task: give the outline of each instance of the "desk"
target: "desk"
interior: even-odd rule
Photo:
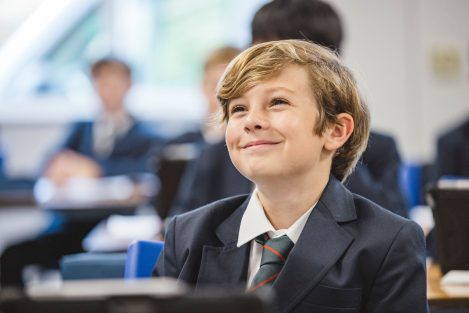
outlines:
[[[90,313],[115,312],[149,312],[170,313],[181,312],[204,313],[238,313],[251,312],[264,313],[271,312],[272,298],[266,293],[247,293],[243,290],[237,289],[226,289],[222,288],[199,290],[193,293],[188,287],[168,278],[132,281],[82,281],[66,282],[58,289],[51,288],[43,285],[28,289],[26,295],[21,294],[9,293],[7,297],[0,298],[0,311],[8,313],[13,312],[47,312],[51,313],[86,312]]]
[[[46,214],[36,207],[13,207],[9,208],[3,207],[0,210],[0,255],[7,246],[36,236],[42,232],[51,222],[51,216]]]
[[[47,179],[43,178],[38,181],[35,188],[39,206],[46,211],[50,211],[62,213],[68,221],[98,221],[113,214],[129,215],[133,215],[138,207],[149,202],[150,198],[158,188],[155,176],[143,174],[133,179],[127,176],[113,176],[96,179],[73,179],[61,186],[57,186]]]
[[[431,264],[427,270],[427,296],[430,307],[432,312],[436,309],[445,308],[458,308],[460,309],[467,308],[469,313],[469,285],[459,286],[448,288],[440,286],[441,272],[439,266],[435,264]]]

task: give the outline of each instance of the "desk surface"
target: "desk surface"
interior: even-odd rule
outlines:
[[[440,286],[441,272],[439,266],[431,263],[427,270],[427,297],[430,305],[437,306],[456,306],[464,305],[464,307],[469,306],[469,284],[465,285],[449,286]]]

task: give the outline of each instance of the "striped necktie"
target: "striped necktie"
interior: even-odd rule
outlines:
[[[263,234],[254,239],[263,247],[260,267],[252,282],[250,291],[253,291],[263,286],[272,286],[275,280],[279,274],[284,264],[289,253],[293,247],[293,242],[285,235],[270,239],[268,238],[267,234]]]

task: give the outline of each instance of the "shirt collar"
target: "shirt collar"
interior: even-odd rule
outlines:
[[[133,126],[134,122],[132,117],[124,110],[115,112],[105,112],[103,109],[98,116],[95,121],[95,125],[96,129],[100,129],[104,130],[107,129],[116,136],[120,136],[127,133],[129,129]]]
[[[296,243],[316,203],[287,229],[276,230],[272,225],[265,214],[263,207],[257,195],[257,187],[252,194],[241,221],[237,245],[239,247],[252,240],[262,234],[267,232],[270,238],[274,238],[286,234],[291,239],[293,243]]]

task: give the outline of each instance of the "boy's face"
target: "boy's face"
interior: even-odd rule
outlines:
[[[129,89],[131,85],[131,81],[129,77],[121,71],[116,69],[110,68],[106,68],[101,70],[99,74],[94,78],[94,84],[104,110],[111,112],[117,111],[122,109],[125,96]]]
[[[330,171],[330,164],[332,157],[326,157],[324,146],[325,141],[324,137],[315,134],[314,129],[319,114],[316,101],[309,83],[309,76],[305,68],[298,65],[289,65],[276,76],[256,85],[242,96],[231,101],[228,108],[228,117],[226,132],[226,142],[232,161],[237,169],[246,177],[256,183],[260,183],[263,179],[292,178],[296,175],[314,174],[317,170]]]

